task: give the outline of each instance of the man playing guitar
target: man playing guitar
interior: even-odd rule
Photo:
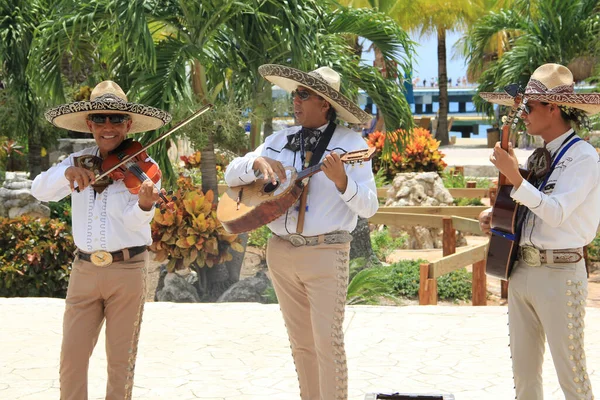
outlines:
[[[305,188],[301,200],[267,226],[275,234],[269,239],[266,256],[271,278],[275,289],[287,328],[300,385],[301,400],[347,400],[347,370],[342,327],[344,316],[349,267],[350,233],[356,227],[358,215],[367,218],[375,214],[378,207],[375,183],[370,162],[344,166],[338,154],[367,148],[360,134],[335,123],[337,118],[356,124],[367,122],[371,117],[340,93],[340,75],[332,69],[324,67],[308,73],[282,65],[263,65],[258,69],[262,76],[292,94],[296,121],[301,125],[276,132],[254,151],[232,161],[226,170],[225,179],[230,187],[251,184],[261,174],[275,185],[288,179],[285,167],[293,166],[299,171],[322,160],[322,173],[315,174]]]
[[[566,67],[556,64],[545,64],[536,69],[526,87],[522,103],[522,118],[528,133],[544,138],[545,148],[536,150],[527,163],[531,166],[537,165],[535,158],[544,157],[552,160],[545,173],[536,175],[539,179],[531,183],[522,177],[512,146],[505,152],[498,143],[489,159],[514,187],[510,196],[526,208],[521,227],[518,255],[510,277],[508,309],[511,353],[517,400],[539,400],[543,399],[542,366],[545,342],[547,338],[560,384],[566,399],[593,399],[592,388],[586,369],[584,345],[584,319],[587,294],[587,274],[582,249],[595,238],[600,221],[600,170],[598,154],[593,146],[577,137],[573,129],[585,122],[586,116],[600,112],[600,94],[575,94],[572,74]],[[495,93],[480,93],[483,99],[498,104],[513,105],[510,95]],[[488,209],[480,215],[480,223],[484,231],[489,232],[490,214]]]

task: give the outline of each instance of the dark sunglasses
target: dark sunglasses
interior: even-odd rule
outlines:
[[[298,97],[303,101],[304,101],[308,100],[311,96],[315,96],[319,98],[323,98],[315,93],[311,93],[307,91],[301,90],[296,90],[291,92],[292,99],[296,98],[294,97]]]
[[[111,124],[121,124],[130,119],[129,115],[121,114],[89,114],[88,119],[94,123],[98,124],[102,124],[106,123],[107,118]]]

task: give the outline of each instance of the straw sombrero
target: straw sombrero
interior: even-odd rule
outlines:
[[[259,67],[258,71],[264,78],[286,91],[290,93],[300,86],[306,87],[312,90],[329,102],[336,111],[338,117],[350,123],[366,123],[372,120],[372,116],[365,112],[356,104],[349,99],[340,92],[340,75],[335,71],[328,67],[322,67],[307,73],[297,69],[285,66],[273,64],[267,64]]]
[[[128,114],[132,121],[131,128],[128,133],[138,133],[157,129],[170,122],[172,118],[170,114],[157,108],[140,104],[128,102],[127,97],[119,85],[112,81],[108,80],[100,83],[92,90],[89,101],[82,101],[66,104],[50,109],[45,113],[45,117],[49,122],[58,127],[79,132],[90,132],[86,122],[88,115],[97,113],[106,114]]]
[[[524,99],[556,104],[582,110],[589,115],[592,115],[600,112],[600,94],[596,93],[579,94],[575,93],[573,75],[569,69],[559,64],[544,64],[535,70],[530,79],[526,87],[524,94]],[[513,97],[507,93],[493,92],[481,92],[478,96],[489,102],[509,106],[513,106],[514,102]]]

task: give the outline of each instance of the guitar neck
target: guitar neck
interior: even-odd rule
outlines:
[[[313,166],[307,168],[299,172],[297,177],[297,181],[300,181],[315,174],[319,172],[321,167],[323,163],[321,162]]]
[[[500,144],[502,149],[508,152],[509,141],[510,129],[510,123],[508,123],[503,125],[502,130],[502,135]],[[498,185],[504,185],[508,184],[508,180],[505,175],[503,175],[500,171],[499,176]]]

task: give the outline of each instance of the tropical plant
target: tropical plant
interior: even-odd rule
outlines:
[[[423,128],[417,127],[409,133],[403,130],[399,130],[384,134],[378,131],[371,134],[367,139],[370,146],[377,148],[378,152],[378,157],[375,162],[374,169],[386,169],[385,175],[391,180],[397,173],[404,172],[415,172],[434,171],[441,172],[447,166],[443,159],[444,155],[439,149],[440,142],[434,139],[429,131]],[[404,152],[393,151],[389,157],[381,152],[381,144],[388,135],[395,137],[403,137],[404,147]],[[395,141],[398,139],[391,139]]]
[[[168,272],[193,267],[199,268],[210,267],[232,259],[229,249],[240,252],[244,250],[237,235],[227,233],[217,219],[212,200],[214,194],[211,190],[205,194],[198,188],[194,186],[189,178],[181,176],[178,180],[178,190],[175,194],[174,207],[173,212],[163,212],[157,209],[151,227],[153,242],[149,249],[156,253],[155,257],[157,261],[169,260],[167,267]]]
[[[68,225],[58,220],[52,219],[37,219],[27,216],[23,216],[14,219],[0,218],[0,246],[3,250],[0,254],[0,297],[65,297],[75,248],[72,236]]]
[[[447,122],[448,106],[447,69],[446,32],[463,29],[472,22],[476,21],[481,14],[484,0],[413,0],[409,1],[403,0],[339,0],[341,4],[356,7],[371,7],[387,15],[397,22],[404,29],[419,32],[421,36],[433,35],[437,37],[439,100],[439,121],[435,137],[444,145],[448,145],[449,139]],[[396,128],[386,127],[387,132]]]
[[[514,0],[512,7],[488,13],[469,29],[464,41],[467,61],[475,71],[482,71],[479,81],[478,91],[494,91],[512,83],[519,83],[524,86],[534,70],[542,64],[551,62],[567,65],[583,57],[594,58],[598,53],[598,37],[600,26],[600,19],[597,0]],[[488,63],[483,62],[488,59],[489,44],[499,33],[503,33],[505,37],[502,56]],[[479,110],[484,111],[489,115],[493,115],[493,105],[476,96],[473,102]]]

